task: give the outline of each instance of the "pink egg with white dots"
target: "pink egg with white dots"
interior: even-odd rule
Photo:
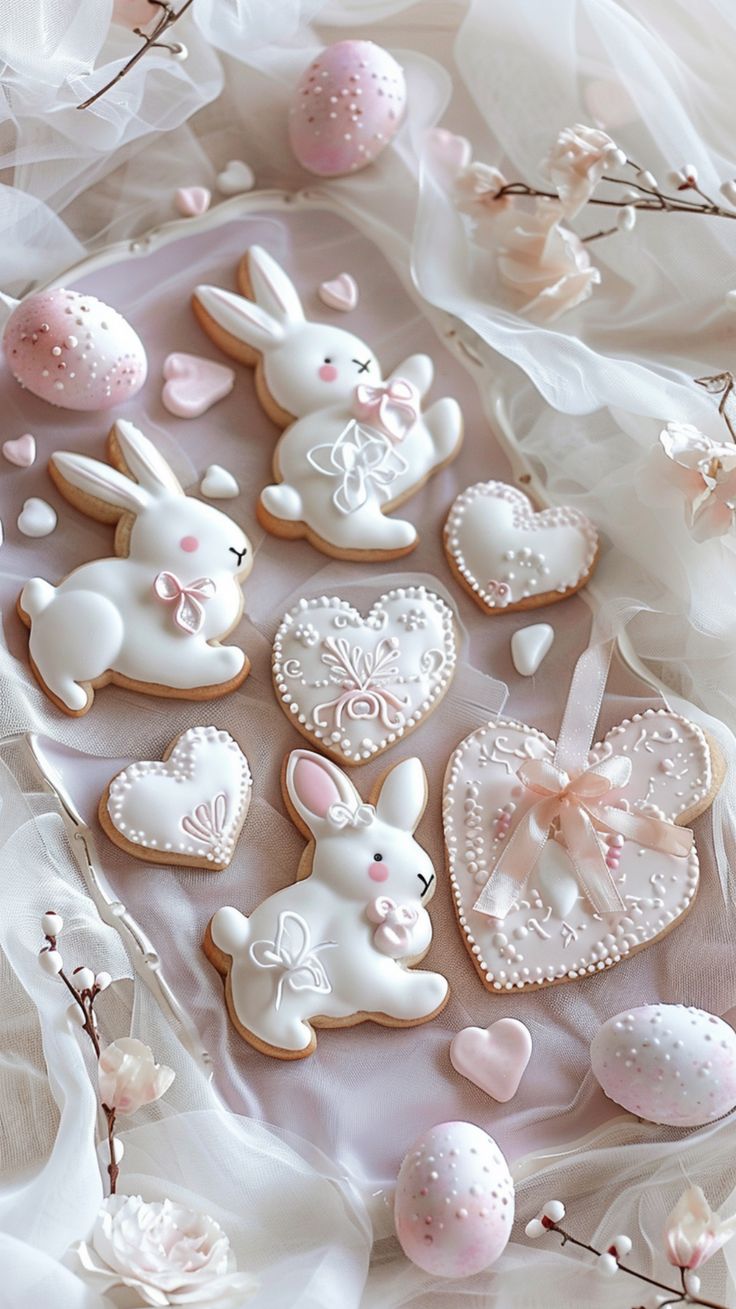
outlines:
[[[629,1009],[608,1020],[597,1032],[591,1045],[592,1070],[606,1095],[629,1112],[654,1123],[680,1127],[699,1126],[718,1119],[736,1106],[736,1032],[720,1018],[699,1009],[682,1005],[652,1004]]]
[[[514,1186],[506,1160],[496,1142],[486,1132],[471,1123],[458,1121],[439,1124],[422,1135],[407,1153],[399,1172],[394,1209],[397,1236],[406,1256],[419,1267],[436,1277],[461,1278],[483,1271],[498,1258],[508,1243],[514,1216]]]
[[[374,161],[390,142],[399,128],[406,106],[406,85],[402,68],[386,50],[370,41],[344,40],[329,46],[313,59],[297,85],[289,111],[289,136],[294,155],[305,169],[320,176],[338,176],[357,171]]]
[[[35,395],[58,407],[84,411],[104,410],[129,400],[140,390],[147,376],[147,359],[141,340],[127,321],[116,311],[90,295],[58,288],[33,294],[19,303],[11,313],[3,332],[3,347],[5,358],[16,380]]]

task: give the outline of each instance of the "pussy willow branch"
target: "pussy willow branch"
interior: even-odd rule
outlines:
[[[194,0],[186,0],[177,11],[173,10],[166,0],[149,0],[151,5],[161,9],[161,14],[150,34],[146,36],[139,28],[134,31],[142,38],[143,44],[111,80],[76,108],[83,110],[89,108],[123,79],[151,48],[162,45],[159,38],[175,24],[193,4]]]
[[[696,384],[713,394],[721,394],[721,399],[719,403],[718,410],[726,425],[732,440],[736,441],[736,432],[729,416],[727,405],[736,385],[736,380],[730,371],[724,371],[723,373],[694,379]]]
[[[614,1255],[619,1270],[627,1275],[647,1284],[673,1297],[667,1304],[682,1304],[699,1306],[703,1309],[727,1309],[727,1306],[714,1301],[702,1298],[687,1289],[685,1277],[686,1269],[680,1268],[681,1288],[676,1288],[640,1272],[622,1263]],[[560,1235],[563,1246],[569,1243],[598,1257],[607,1252],[598,1249],[592,1245],[578,1239],[557,1224],[552,1223],[549,1219],[542,1219],[546,1228]]]

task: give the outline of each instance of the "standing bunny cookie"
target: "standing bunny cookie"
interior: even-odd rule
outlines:
[[[446,397],[435,402],[422,414],[421,402],[433,379],[433,362],[425,355],[410,356],[384,381],[376,358],[365,342],[336,326],[307,321],[296,289],[281,267],[261,248],[253,245],[241,265],[241,285],[248,298],[211,286],[198,286],[192,299],[196,316],[212,340],[229,355],[256,368],[256,390],[267,413],[285,429],[273,456],[276,481],[261,492],[258,517],[267,530],[286,538],[304,537],[328,555],[350,559],[396,558],[409,552],[418,541],[416,529],[407,521],[386,517],[456,455],[462,441],[462,416],[456,400]]]
[[[218,643],[238,624],[244,603],[240,584],[252,567],[251,546],[239,526],[218,509],[186,496],[168,464],[150,441],[129,422],[117,422],[108,441],[111,466],[79,454],[55,453],[48,468],[59,490],[72,503],[95,519],[116,524],[115,556],[81,565],[56,586],[38,577],[26,582],[18,602],[19,615],[30,629],[30,657],[33,670],[43,689],[60,709],[77,717],[92,705],[95,689],[110,682],[150,693],[190,699],[213,699],[240,685],[251,667],[242,649]]]
[[[449,993],[444,976],[412,968],[425,956],[432,939],[431,921],[425,907],[435,891],[436,877],[430,858],[412,836],[427,803],[426,776],[417,757],[395,765],[384,778],[374,804],[365,804],[346,774],[329,760],[307,750],[294,750],[287,759],[284,782],[288,803],[298,827],[312,838],[299,864],[297,884],[281,889],[259,905],[249,917],[230,907],[219,910],[210,921],[204,944],[206,954],[226,979],[226,998],[232,1020],[242,1036],[260,1051],[286,1060],[308,1057],[316,1047],[315,1028],[350,1026],[367,1019],[391,1026],[410,1026],[430,1020],[443,1008]]]

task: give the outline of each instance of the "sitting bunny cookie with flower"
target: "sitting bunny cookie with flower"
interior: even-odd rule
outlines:
[[[108,438],[110,465],[85,456],[63,452],[53,454],[48,469],[57,487],[70,502],[94,519],[115,524],[115,556],[81,565],[55,586],[37,576],[26,583],[18,601],[19,616],[30,629],[30,661],[38,681],[55,704],[71,716],[83,715],[92,705],[95,689],[109,682],[150,693],[190,699],[207,699],[223,695],[243,682],[251,665],[241,648],[219,644],[239,622],[243,606],[241,583],[252,567],[252,549],[242,529],[222,511],[188,496],[156,447],[129,422],[117,421]]]
[[[274,455],[275,483],[262,490],[257,511],[265,529],[285,538],[305,537],[326,554],[349,559],[398,557],[409,552],[417,543],[417,531],[410,522],[385,516],[422,486],[428,477],[456,457],[462,441],[462,415],[456,400],[444,396],[422,413],[422,399],[433,381],[433,362],[425,355],[410,356],[385,381],[373,352],[361,339],[335,326],[307,320],[296,288],[279,264],[262,248],[252,245],[240,266],[241,296],[213,286],[198,286],[193,297],[194,312],[209,337],[227,354],[256,368],[256,388],[264,409],[284,430]]]
[[[365,804],[346,774],[328,759],[307,750],[296,750],[287,758],[284,787],[295,822],[311,839],[299,865],[296,884],[279,890],[259,905],[249,917],[230,907],[220,909],[210,921],[204,944],[205,953],[226,979],[226,999],[232,1020],[242,1036],[261,1052],[284,1059],[306,1058],[316,1047],[315,1028],[350,1026],[367,1019],[389,1026],[410,1026],[430,1020],[444,1007],[449,994],[447,980],[438,973],[413,969],[431,946],[432,923],[425,907],[436,887],[436,877],[430,858],[413,837],[427,801],[427,785],[423,767],[417,758],[404,759],[386,774],[373,804]]]

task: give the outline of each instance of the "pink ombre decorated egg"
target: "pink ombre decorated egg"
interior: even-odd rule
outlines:
[[[3,332],[3,347],[5,358],[16,380],[29,391],[52,404],[66,409],[90,411],[107,409],[128,400],[138,392],[146,379],[147,365],[145,350],[136,332],[118,312],[88,294],[58,288],[30,295],[12,310]]]
[[[736,1106],[736,1032],[717,1016],[693,1007],[667,1004],[652,1004],[626,1010],[605,1022],[595,1035],[591,1047],[592,1070],[606,1095],[629,1112],[654,1123],[680,1127],[699,1126],[718,1119]]]
[[[400,124],[406,103],[406,85],[402,68],[387,51],[370,41],[344,40],[327,47],[311,62],[297,85],[289,112],[289,132],[291,145],[298,162],[309,171],[321,176],[338,176],[359,170],[374,161],[394,136]]]
[[[395,1201],[396,1234],[407,1257],[429,1274],[449,1278],[459,1278],[474,1274],[490,1266],[500,1255],[508,1243],[514,1216],[514,1187],[507,1163],[495,1140],[474,1124],[460,1121],[439,1124],[422,1135],[407,1153],[399,1172]]]

